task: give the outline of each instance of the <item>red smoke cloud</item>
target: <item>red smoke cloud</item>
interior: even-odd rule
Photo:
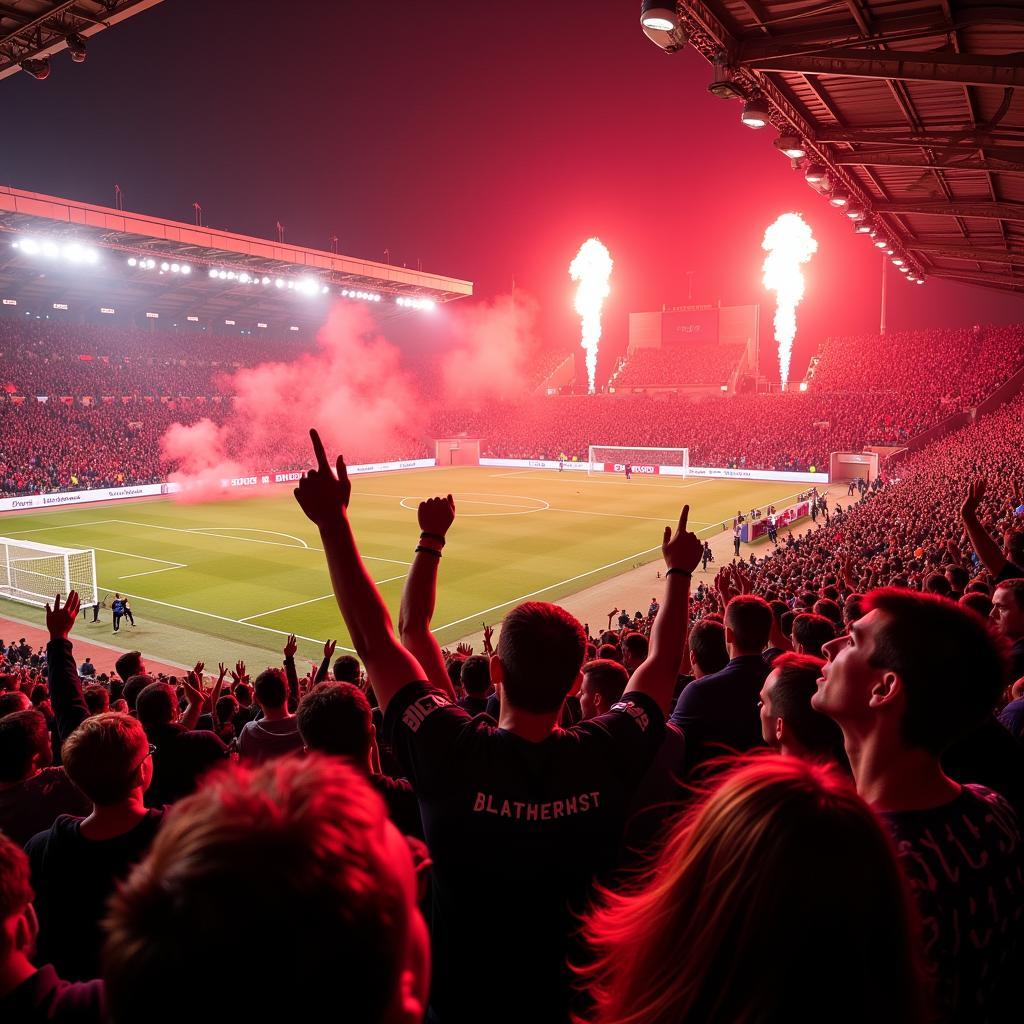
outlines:
[[[260,471],[289,469],[310,464],[308,428],[316,424],[329,450],[345,453],[349,461],[358,461],[364,452],[394,452],[396,457],[409,450],[408,436],[423,432],[426,415],[407,372],[402,368],[399,351],[378,334],[369,313],[358,306],[338,304],[317,336],[317,349],[288,362],[272,362],[238,370],[228,380],[227,390],[235,397],[226,421],[221,427],[205,419],[191,426],[176,424],[162,438],[163,457],[177,466],[169,479],[182,485],[181,500],[197,501],[223,495],[221,480]]]
[[[519,292],[498,297],[489,303],[452,307],[453,338],[451,346],[441,358],[442,383],[447,404],[478,407],[489,401],[511,400],[524,395],[529,387],[529,361],[537,346],[535,334],[538,307],[533,299]]]

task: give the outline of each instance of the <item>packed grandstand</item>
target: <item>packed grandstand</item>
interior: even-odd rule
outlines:
[[[535,344],[516,365],[513,387],[471,387],[500,364],[485,358],[446,373],[436,351],[374,342],[322,360],[317,330],[348,302],[375,324],[473,295],[473,283],[332,252],[226,232],[157,218],[104,207],[0,188],[0,1024],[161,1024],[320,1020],[380,1024],[1019,1024],[1024,1010],[1024,323],[823,336],[804,376],[783,389],[738,333],[655,347],[631,345],[589,395],[576,337]],[[774,148],[884,255],[882,270],[1024,291],[1020,251],[1024,26],[1012,6],[877,0],[644,3],[642,31],[663,52],[697,49],[710,63],[712,102],[739,100],[745,126],[780,129]],[[52,63],[83,62],[93,34],[155,5],[147,0],[9,0],[0,11],[0,72],[45,85]],[[357,5],[307,5],[288,103],[319,93],[315,35],[339,53]],[[557,160],[482,103],[457,122],[475,66],[451,106],[417,81],[439,144],[492,123],[518,148],[536,146],[548,179]],[[351,133],[387,186],[424,196],[432,178],[412,159],[408,179],[381,172],[374,152],[398,136],[353,74],[345,87],[388,135]],[[681,478],[695,469],[734,496],[777,485],[798,503],[706,517],[708,482]],[[483,481],[481,458],[508,460],[496,488],[591,492],[576,503],[481,491],[449,494],[439,481]],[[57,505],[100,499],[154,516],[168,546],[129,552],[136,523]],[[662,213],[687,191],[684,166],[647,173],[633,217]],[[185,507],[164,494],[205,447],[216,487]],[[229,471],[254,488],[273,470],[287,487],[254,501],[223,502]],[[326,443],[329,420],[370,423],[342,454]],[[614,450],[610,476],[557,475],[590,463],[598,444]],[[510,4],[486,54],[499,82],[503,37],[521,13]],[[89,595],[73,586],[68,552],[92,555]],[[348,469],[380,471],[399,491],[351,487]],[[465,193],[506,193],[470,159]],[[587,565],[540,579],[562,543]],[[258,660],[235,660],[237,630],[259,630]],[[241,569],[267,603],[240,611]],[[231,48],[280,21],[232,25]],[[520,98],[524,53],[516,54],[504,104]],[[588,587],[601,621],[569,611]],[[133,590],[99,596],[96,551],[106,580]],[[501,603],[486,588],[490,573],[511,585]],[[237,165],[236,139],[207,166]],[[695,200],[740,205],[713,185]],[[380,54],[380,77],[413,80]],[[409,30],[433,61],[441,41]],[[717,319],[721,305],[671,309]],[[442,445],[466,458],[435,467]],[[593,82],[566,82],[575,104]],[[469,544],[459,519],[484,525]],[[371,35],[398,49],[399,29]],[[684,156],[722,140],[709,131]],[[181,51],[151,66],[179,70]],[[246,523],[213,524],[226,508]]]

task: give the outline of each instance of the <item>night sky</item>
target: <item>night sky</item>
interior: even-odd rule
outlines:
[[[4,140],[0,150],[0,183],[111,206],[115,181],[123,187],[127,208],[189,222],[198,199],[209,225],[271,238],[280,219],[288,242],[327,249],[335,234],[344,253],[411,266],[472,280],[483,297],[522,287],[539,300],[544,341],[559,348],[579,336],[567,266],[582,240],[595,233],[607,244],[616,263],[604,327],[609,348],[625,345],[628,312],[684,303],[691,269],[695,302],[763,303],[763,323],[770,323],[771,307],[760,284],[762,231],[782,211],[802,212],[820,242],[801,308],[794,371],[799,376],[821,336],[877,330],[880,265],[877,250],[809,188],[772,145],[774,130],[751,131],[739,122],[740,105],[709,96],[710,67],[692,50],[666,56],[641,34],[636,0],[518,0],[514,3],[323,0],[169,0],[89,40],[89,60],[80,66],[61,53],[45,83],[20,73],[0,83]],[[1024,320],[1024,302],[1017,296],[935,281],[916,287],[891,274],[889,324],[894,328]]]

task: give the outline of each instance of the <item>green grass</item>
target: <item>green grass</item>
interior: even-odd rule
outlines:
[[[393,614],[397,614],[401,590],[417,536],[415,502],[428,495],[454,493],[458,512],[443,559],[434,625],[441,643],[449,643],[478,629],[482,621],[496,622],[509,607],[528,597],[554,601],[658,556],[662,526],[675,522],[683,502],[691,505],[691,527],[707,537],[719,532],[739,508],[787,503],[801,485],[634,476],[630,483],[619,476],[468,467],[355,477],[350,512],[360,549]],[[299,510],[289,491],[283,488],[274,495],[208,504],[181,505],[169,499],[3,517],[0,527],[3,536],[95,550],[101,591],[127,593],[140,626],[162,624],[174,628],[139,641],[152,656],[187,662],[194,651],[181,649],[183,630],[261,650],[279,653],[283,636],[291,631],[306,639],[301,652],[310,656],[324,637],[339,638],[339,648],[352,646],[334,602],[317,532]],[[35,618],[26,606],[0,600],[0,613]]]

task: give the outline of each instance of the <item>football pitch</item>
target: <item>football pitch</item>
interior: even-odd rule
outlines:
[[[350,516],[363,557],[396,620],[402,589],[418,536],[415,504],[424,497],[452,492],[458,512],[441,564],[434,627],[440,643],[449,644],[480,629],[481,622],[497,623],[507,609],[526,599],[554,601],[659,557],[662,527],[675,523],[682,504],[691,505],[690,528],[709,539],[729,526],[736,509],[791,504],[802,485],[713,479],[596,475],[545,470],[462,467],[354,477]],[[335,603],[316,529],[301,513],[289,489],[282,487],[262,496],[204,504],[184,504],[165,499],[5,516],[0,522],[0,534],[14,538],[95,550],[101,597],[117,591],[129,597],[139,627],[112,639],[109,610],[95,626],[84,609],[76,633],[180,663],[218,648],[207,640],[220,639],[258,651],[279,652],[286,634],[298,634],[301,654],[313,658],[326,637],[338,639],[339,651],[352,645]],[[0,599],[0,614],[42,622],[42,610]],[[195,645],[182,650],[185,632],[195,635]]]

